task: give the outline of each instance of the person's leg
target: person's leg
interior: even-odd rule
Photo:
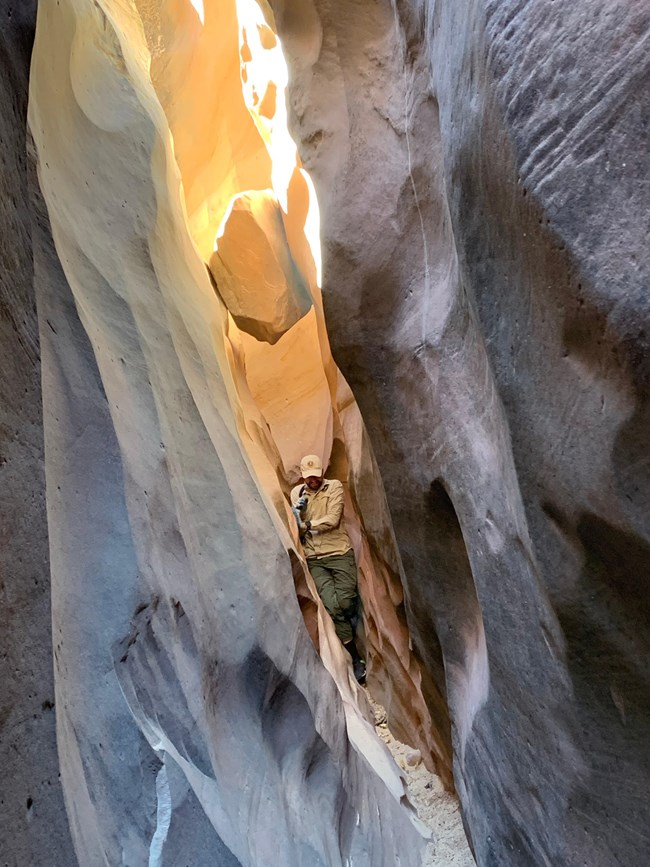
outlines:
[[[344,617],[351,620],[357,612],[359,604],[357,568],[354,553],[351,549],[347,554],[333,556],[328,559],[328,568],[332,575],[339,608]]]
[[[352,659],[353,671],[355,678],[360,685],[365,684],[366,678],[366,665],[364,660],[360,656],[353,636],[349,642],[342,644],[347,651]]]
[[[334,558],[324,557],[317,560],[308,560],[308,567],[316,585],[320,598],[333,621],[338,638],[344,644],[351,641],[353,637],[352,627],[342,608],[333,572],[330,566],[330,561]]]
[[[358,612],[359,603],[357,569],[354,553],[351,549],[346,554],[329,558],[328,567],[333,575],[339,609],[341,616],[349,628],[345,630],[345,639],[337,632],[352,659],[354,673],[358,682],[362,684],[366,681],[365,663],[360,656],[354,640],[354,633],[352,625],[352,619]]]

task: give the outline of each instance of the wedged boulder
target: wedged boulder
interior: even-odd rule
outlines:
[[[284,225],[283,212],[277,199],[270,190],[239,194],[232,203],[217,241],[218,246],[210,259],[209,267],[216,284],[215,288],[240,329],[259,340],[273,344],[305,315],[312,305],[309,285],[291,254]]]

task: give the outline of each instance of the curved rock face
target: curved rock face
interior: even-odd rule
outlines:
[[[41,5],[30,87],[30,121],[48,215],[36,190],[28,217],[24,117],[33,7],[1,2],[0,50],[10,72],[0,83],[0,200],[3,387],[3,566],[11,626],[2,635],[2,789],[2,854],[19,864],[242,865],[419,865],[423,842],[404,795],[403,779],[373,734],[365,703],[308,576],[286,500],[301,454],[317,451],[345,483],[348,526],[358,559],[370,687],[386,706],[392,726],[450,784],[450,766],[479,865],[629,867],[646,862],[649,717],[647,613],[650,537],[647,203],[650,21],[645,2],[544,0],[423,0],[344,3],[340,0],[164,0],[67,0]],[[69,832],[64,825],[53,738],[53,704]],[[314,191],[319,194],[324,283],[321,297]],[[42,372],[38,368],[32,278],[36,291]],[[52,578],[52,636],[49,627],[47,534]],[[44,422],[47,528],[42,494]],[[284,127],[287,111],[300,159]]]
[[[30,125],[39,154],[39,176],[66,282],[54,267],[39,282],[39,317],[52,325],[42,344],[58,744],[61,773],[75,851],[80,864],[318,864],[419,865],[425,840],[406,797],[403,776],[375,734],[365,702],[299,554],[294,520],[284,498],[301,452],[319,449],[345,477],[346,449],[356,446],[358,463],[369,455],[356,405],[329,354],[316,278],[317,262],[307,256],[309,194],[294,152],[282,173],[275,168],[272,100],[263,100],[261,131],[230,65],[215,61],[210,69],[192,63],[219,33],[229,51],[241,49],[236,4],[206,4],[205,28],[190,6],[64,0],[40,8],[30,84]],[[382,606],[369,595],[367,645],[389,644],[375,666],[378,681],[392,665],[402,687],[395,714],[419,724],[414,739],[433,755],[437,747],[404,622],[397,614],[399,577],[383,563],[374,594],[394,594]],[[242,228],[232,217],[252,181],[284,225],[274,236],[267,212],[248,211],[253,254],[285,264],[259,308],[250,307],[250,263],[232,254]],[[310,351],[301,357],[309,396],[321,389],[301,438],[291,437],[286,417],[297,409],[267,398],[262,381],[281,381],[295,327],[309,329]],[[221,96],[222,127],[248,135],[241,164],[199,113],[182,121],[184,90],[202,85],[212,107]],[[215,292],[208,272],[209,235],[224,242],[222,265],[230,265],[228,284]],[[373,556],[354,516],[353,490],[349,490],[349,511],[364,581],[374,576]],[[272,51],[274,38],[255,4],[246,26],[260,34],[260,50]],[[178,43],[190,34],[197,52],[183,54]],[[297,312],[289,303],[303,294],[310,302]],[[286,303],[290,316],[266,315]],[[384,532],[393,540],[384,505]],[[201,128],[213,143],[205,151]],[[434,757],[445,767],[443,748]]]
[[[417,655],[447,695],[454,739],[455,779],[479,864],[635,864],[644,862],[648,768],[647,582],[650,571],[648,444],[648,208],[649,18],[646,3],[467,2],[354,4],[276,0],[274,7],[291,70],[290,117],[305,165],[314,179],[322,210],[325,309],[334,352],[359,401],[385,484],[404,567],[409,623]]]

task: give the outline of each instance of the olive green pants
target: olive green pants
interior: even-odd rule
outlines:
[[[307,563],[320,597],[334,623],[337,636],[345,644],[353,640],[353,628],[350,620],[357,614],[359,599],[357,589],[357,569],[353,549],[342,555],[329,555],[318,558],[308,558]]]

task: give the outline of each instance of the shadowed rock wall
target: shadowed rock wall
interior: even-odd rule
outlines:
[[[324,243],[324,303],[335,356],[359,400],[384,480],[404,568],[408,618],[416,652],[448,699],[455,752],[455,777],[476,859],[483,865],[641,865],[646,847],[648,758],[647,596],[650,487],[648,475],[648,215],[649,19],[646,4],[542,2],[300,3],[278,0],[273,4],[291,68],[290,120],[320,197]]]
[[[35,3],[0,2],[0,363],[2,370],[0,390],[0,861],[11,865],[75,863],[59,779],[55,732],[55,700],[52,657],[48,539],[45,497],[44,451],[38,328],[34,290],[34,268],[32,252],[32,217],[29,203],[26,128],[28,74],[36,11]]]

